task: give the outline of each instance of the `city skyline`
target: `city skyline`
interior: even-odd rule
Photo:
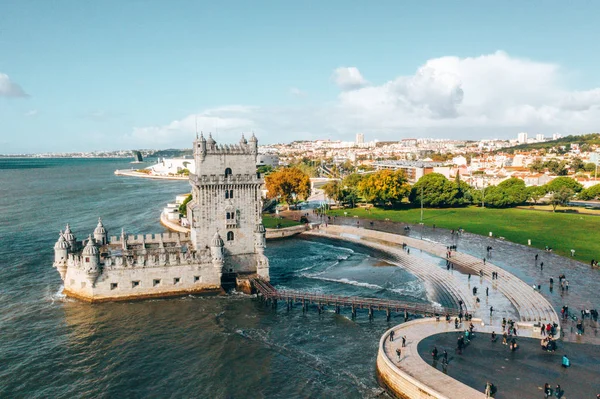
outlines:
[[[68,152],[133,148],[185,148],[196,130],[212,132],[219,142],[236,141],[242,131],[254,131],[265,144],[280,142],[283,134],[293,140],[326,138],[353,142],[357,133],[364,133],[366,140],[398,140],[415,137],[475,139],[514,139],[519,132],[528,132],[530,137],[595,132],[600,121],[600,78],[594,73],[598,55],[591,51],[598,28],[593,25],[593,14],[600,9],[594,2],[574,8],[554,1],[544,8],[513,2],[482,6],[425,2],[421,4],[380,3],[369,7],[339,2],[306,6],[266,3],[260,8],[234,2],[225,4],[189,3],[175,7],[158,2],[83,4],[75,6],[66,2],[27,4],[9,2],[0,20],[0,153]]]

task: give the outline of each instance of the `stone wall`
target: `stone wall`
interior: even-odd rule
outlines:
[[[174,265],[158,267],[146,267],[110,270],[104,270],[96,280],[93,287],[86,271],[69,266],[64,281],[64,288],[67,295],[91,302],[96,302],[172,296],[203,292],[209,290],[220,290],[221,285],[220,268],[215,268],[211,262],[206,264]]]

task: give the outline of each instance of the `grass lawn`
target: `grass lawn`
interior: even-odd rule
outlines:
[[[264,227],[266,228],[270,228],[271,229],[276,228],[277,224],[280,224],[280,227],[288,227],[300,225],[301,223],[298,222],[293,220],[287,219],[280,219],[277,217],[265,214],[263,214],[263,219],[262,219]]]
[[[552,247],[554,252],[569,257],[571,248],[576,250],[576,258],[587,264],[592,259],[600,259],[600,217],[591,215],[543,212],[520,209],[499,209],[472,207],[466,208],[436,209],[424,209],[424,224],[430,226],[434,224],[439,227],[450,229],[456,229],[461,227],[468,232],[487,236],[491,230],[496,237],[503,237],[507,240],[517,243],[527,245],[527,240],[531,238],[532,246],[543,249],[546,245]],[[372,207],[369,213],[363,208],[341,210],[332,210],[328,214],[342,216],[347,212],[349,217],[357,216],[362,218],[383,220],[387,218],[392,221],[412,223],[416,224],[420,222],[420,209],[386,210]]]

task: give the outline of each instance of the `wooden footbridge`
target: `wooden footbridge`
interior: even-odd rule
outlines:
[[[340,296],[311,293],[289,290],[278,290],[265,280],[257,278],[252,278],[251,283],[256,290],[260,298],[276,307],[278,301],[284,301],[289,309],[299,302],[302,306],[303,311],[307,310],[309,305],[316,305],[320,314],[326,306],[334,307],[335,313],[339,314],[342,308],[350,308],[352,313],[352,318],[356,317],[356,313],[357,309],[368,309],[369,314],[369,318],[373,318],[375,310],[385,311],[387,320],[390,320],[392,312],[403,313],[406,319],[409,314],[418,314],[428,316],[442,316],[449,315],[453,317],[458,315],[461,310],[457,308],[438,306],[429,304],[373,298]]]

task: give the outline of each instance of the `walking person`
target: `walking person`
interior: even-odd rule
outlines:
[[[490,317],[492,317],[492,314],[494,310],[493,306],[490,306]]]
[[[406,336],[403,336],[402,339],[402,347],[405,347],[406,345]]]
[[[400,348],[396,348],[397,362],[400,362],[401,356],[401,350]]]
[[[489,296],[489,287],[486,287],[486,296]]]
[[[392,330],[389,335],[390,342],[393,342],[394,338],[394,330]]]

